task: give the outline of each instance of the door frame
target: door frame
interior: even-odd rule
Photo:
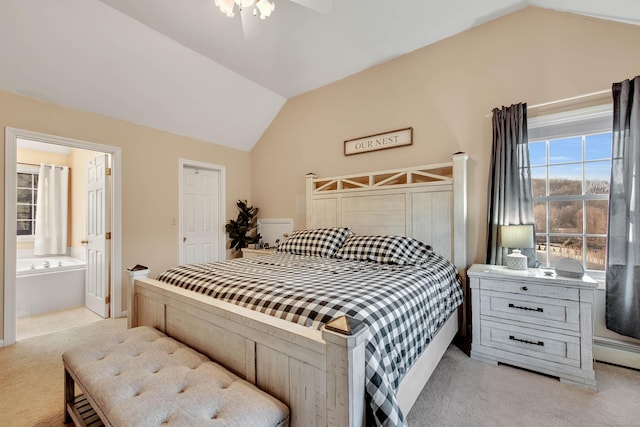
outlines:
[[[184,209],[183,200],[184,195],[183,182],[183,173],[185,168],[195,168],[203,170],[218,172],[219,176],[218,184],[219,220],[218,228],[220,232],[218,240],[218,246],[219,260],[223,260],[227,258],[226,245],[226,234],[225,230],[226,216],[226,166],[179,158],[179,208],[178,222],[179,230],[178,235],[179,263],[181,266],[184,262],[183,249],[183,238],[184,234],[183,225],[183,207]]]
[[[111,253],[111,294],[110,311],[112,319],[126,315],[122,310],[122,217],[121,148],[112,146],[20,129],[5,127],[5,210],[4,285],[4,332],[3,339],[0,343],[0,347],[16,343],[16,245],[16,227],[17,215],[16,211],[17,161],[17,139],[21,138],[46,143],[106,153],[112,155],[112,184]]]

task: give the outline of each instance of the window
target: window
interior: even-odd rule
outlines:
[[[32,239],[35,232],[35,223],[38,177],[38,168],[27,165],[18,165],[17,176],[17,232],[18,240],[27,241]]]
[[[573,258],[582,263],[586,270],[604,272],[605,268],[608,219],[608,204],[612,141],[611,126],[611,106],[602,106],[532,119],[529,128],[529,149],[536,230],[536,254],[543,267],[553,267],[560,258]]]

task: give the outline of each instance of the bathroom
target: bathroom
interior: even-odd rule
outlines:
[[[98,315],[85,307],[87,268],[87,171],[90,163],[96,158],[105,157],[103,153],[60,145],[22,139],[17,139],[17,196],[16,201],[17,223],[16,268],[16,297],[17,339],[20,340],[101,319],[103,314]]]

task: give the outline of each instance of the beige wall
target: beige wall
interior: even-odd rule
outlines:
[[[70,166],[70,156],[66,154],[26,149],[17,148],[17,163],[24,163],[37,166],[41,163],[52,164],[63,166]]]
[[[178,225],[171,225],[171,218],[178,218],[178,174],[179,158],[224,165],[226,169],[227,220],[236,217],[235,201],[239,199],[250,199],[250,153],[212,144],[94,114],[71,109],[13,94],[0,91],[0,128],[10,127],[55,135],[122,148],[123,188],[122,200],[123,218],[123,268],[139,263],[149,266],[154,274],[178,263]],[[4,224],[4,173],[5,155],[4,150],[0,150],[0,185],[2,189],[0,215]],[[4,262],[0,270],[0,279],[4,290]],[[0,293],[0,313],[4,306],[3,289]],[[4,330],[3,321],[4,315],[0,314],[0,334]],[[0,255],[4,260],[4,245],[0,245]],[[4,241],[4,226],[0,230]],[[123,269],[123,284],[127,277]],[[3,131],[0,137],[4,141],[5,135]]]
[[[495,107],[520,102],[535,104],[608,89],[612,83],[640,74],[640,27],[532,8],[528,8],[439,42],[335,83],[289,100],[251,153],[252,177],[252,198],[262,217],[294,217],[296,229],[304,228],[304,175],[309,172],[327,176],[448,161],[452,153],[463,151],[469,154],[469,210],[468,245],[469,263],[484,261],[485,249],[487,189],[492,139],[490,111]],[[343,140],[409,126],[414,127],[414,144],[410,146],[344,157]]]

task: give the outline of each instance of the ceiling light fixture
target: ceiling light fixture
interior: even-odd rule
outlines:
[[[215,4],[220,10],[223,13],[229,17],[235,17],[234,9],[237,4],[239,10],[253,8],[253,15],[256,16],[259,14],[260,19],[264,19],[269,16],[275,8],[275,4],[267,0],[215,0]]]

